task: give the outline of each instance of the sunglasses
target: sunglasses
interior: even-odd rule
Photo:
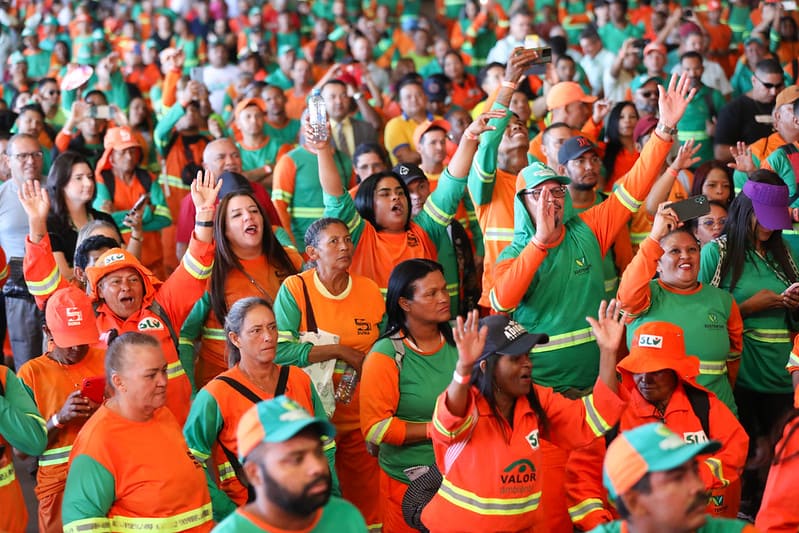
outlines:
[[[658,95],[657,91],[640,91],[638,94],[642,97],[647,99],[657,97]]]
[[[753,77],[768,90],[776,89],[777,90],[781,90],[785,85],[784,81],[776,84],[772,83],[768,83],[761,80],[758,76],[754,75]]]

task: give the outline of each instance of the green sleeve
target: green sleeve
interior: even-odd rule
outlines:
[[[700,270],[698,279],[702,284],[710,285],[715,273],[719,260],[719,250],[717,242],[710,242],[702,248],[700,260]]]
[[[771,168],[787,185],[790,198],[795,198],[797,193],[797,188],[796,177],[791,162],[785,154],[785,150],[780,149],[775,150],[767,157],[766,161]],[[795,200],[790,207],[799,207],[799,201]]]
[[[180,331],[178,356],[182,366],[191,383],[193,395],[197,392],[195,380],[195,342],[200,339],[203,326],[210,311],[210,294],[206,291],[193,307],[183,324]]]
[[[748,174],[739,170],[735,170],[733,174],[733,178],[735,194],[740,194],[745,183],[748,179]],[[759,168],[761,163],[758,157],[753,154],[752,153],[752,157],[755,168]]]
[[[224,421],[216,400],[207,390],[202,389],[197,394],[193,402],[183,429],[183,433],[190,451],[200,463],[204,465],[206,472],[206,478],[211,499],[214,518],[217,522],[236,510],[236,504],[217,485],[213,475],[208,470],[207,462],[216,443]]]
[[[156,115],[159,119],[163,114],[164,110],[162,100],[163,89],[161,81],[152,86],[149,92],[150,100],[152,103],[153,111]]]
[[[145,209],[143,217],[143,231],[156,231],[172,225],[172,220],[171,213],[167,204],[160,181],[160,177],[154,180],[150,188],[150,204]],[[120,219],[117,226],[123,227]],[[148,220],[148,210],[150,210],[150,215]]]
[[[332,495],[341,497],[341,491],[335,465],[336,444],[333,437],[323,436],[323,448],[329,464],[331,475]],[[327,418],[326,412],[319,396],[313,383],[311,381],[310,385],[314,412],[313,414],[318,417]]]
[[[172,131],[177,123],[185,114],[185,109],[177,102],[164,114],[158,122],[154,130],[153,137],[154,143],[158,151],[162,156],[166,156],[172,135]]]
[[[101,208],[105,202],[112,201],[108,188],[102,183],[96,182],[96,188],[95,199],[93,200],[92,207],[97,210],[102,210]],[[121,227],[116,219],[114,219],[118,227]]]
[[[428,198],[422,211],[414,218],[414,222],[420,225],[434,241],[437,247],[441,247],[436,237],[443,234],[449,239],[446,228],[452,221],[465,190],[466,179],[454,178],[446,168],[440,176],[438,186]]]
[[[70,533],[93,529],[98,529],[102,531],[110,531],[110,523],[106,516],[115,499],[115,481],[112,475],[105,467],[88,455],[79,455],[72,460],[66,482],[61,510],[65,533]]]
[[[363,232],[366,223],[357,211],[353,200],[348,191],[345,190],[341,196],[336,197],[323,193],[324,205],[324,217],[331,217],[340,219],[346,224],[351,236],[354,245],[357,246],[359,240]]]
[[[469,224],[469,228],[472,234],[473,242],[475,249],[475,255],[478,257],[484,257],[485,254],[482,230],[476,215],[474,205],[469,195],[465,194],[463,198],[465,208],[466,208]]]
[[[296,250],[296,248],[287,231],[281,226],[277,226],[273,228],[275,236],[279,243],[285,248],[290,248]]]
[[[5,367],[0,367],[0,371],[6,372],[6,380],[5,389],[0,398],[0,433],[7,442],[13,447],[28,455],[37,456],[43,453],[47,444],[47,435],[46,424],[36,405],[32,396],[19,378],[9,369]]]
[[[282,283],[274,302],[274,312],[277,319],[278,335],[277,353],[275,362],[280,365],[291,365],[302,367],[309,365],[308,356],[313,346],[311,343],[299,342],[299,328],[302,321],[302,316],[293,294],[287,287],[287,283]]]
[[[481,141],[469,172],[468,185],[471,197],[476,205],[484,205],[491,202],[496,176],[498,148],[503,134],[511,117],[506,106],[496,102],[492,105],[491,110],[506,110],[506,116],[489,120],[489,125],[495,126],[495,130],[490,130],[481,134]]]

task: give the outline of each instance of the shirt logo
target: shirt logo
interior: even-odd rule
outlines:
[[[500,479],[503,484],[514,483],[528,483],[536,481],[536,469],[533,463],[527,459],[520,459],[507,466],[500,475]]]
[[[537,450],[539,447],[539,430],[535,429],[528,434],[525,438],[533,450]]]
[[[691,444],[695,444],[708,442],[708,439],[703,430],[695,432],[687,432],[683,434],[683,438],[684,442]]]
[[[640,334],[638,342],[638,346],[641,347],[657,348],[658,349],[662,348],[663,338],[662,336],[646,334]]]
[[[153,330],[151,331],[159,330],[163,330],[164,328],[163,324],[157,318],[151,317],[147,317],[140,321],[137,326],[139,331],[144,331]]]
[[[356,334],[359,335],[369,335],[372,330],[372,326],[367,319],[361,318],[355,318],[354,322],[357,327]]]

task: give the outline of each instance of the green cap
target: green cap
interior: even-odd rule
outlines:
[[[559,175],[549,167],[539,162],[536,162],[523,169],[520,173],[520,177],[523,182],[523,186],[518,189],[529,189],[549,180],[554,180],[564,185],[568,185],[571,181],[568,177]]]

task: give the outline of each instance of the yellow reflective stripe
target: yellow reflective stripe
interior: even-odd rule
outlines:
[[[210,277],[213,265],[213,261],[207,266],[203,264],[198,260],[188,251],[183,255],[182,263],[184,267],[194,279],[204,280]]]
[[[336,449],[336,443],[334,438],[324,435],[321,438],[323,449],[324,452],[328,451]]]
[[[368,524],[366,528],[370,531],[378,531],[382,530],[383,525],[384,524],[381,523],[377,524]]]
[[[789,357],[788,363],[785,367],[799,367],[799,355],[795,354],[792,350]]]
[[[173,379],[186,374],[182,366],[180,361],[176,361],[167,365],[167,375],[168,379]]]
[[[46,450],[39,458],[38,463],[40,467],[50,466],[67,463],[72,449],[72,445]]]
[[[0,468],[0,487],[8,485],[15,480],[15,471],[13,461],[4,467]]]
[[[224,341],[226,340],[225,334],[223,329],[218,328],[202,327],[202,336],[204,339]]]
[[[587,423],[597,437],[601,436],[611,429],[611,427],[599,413],[594,404],[594,397],[593,393],[581,398],[586,412],[585,419]]]
[[[174,532],[182,531],[196,527],[212,520],[212,508],[210,502],[200,507],[174,516],[161,518],[153,518],[133,517],[115,516],[111,517],[111,523],[113,531],[122,533],[143,531]]]
[[[618,277],[615,277],[604,280],[604,284],[605,292],[610,292],[614,290],[617,286],[618,281]]]
[[[695,141],[706,140],[710,138],[710,137],[705,130],[685,131],[679,130],[677,133],[677,138],[679,142],[684,142],[690,139],[694,139]]]
[[[45,434],[47,434],[47,424],[45,420],[39,415],[30,413],[26,413],[26,416],[36,421],[44,431]]]
[[[730,482],[724,478],[723,473],[723,469],[722,464],[720,460],[716,458],[710,457],[703,462],[710,468],[712,475],[722,482],[723,486],[728,486]]]
[[[218,472],[220,481],[226,481],[232,479],[236,477],[235,470],[230,462],[226,462],[221,464],[218,468]]]
[[[723,375],[727,373],[727,366],[726,361],[700,361],[699,371],[702,374]]]
[[[5,264],[0,272],[0,280],[2,280],[8,277],[9,273],[9,271],[8,264]]]
[[[594,337],[591,327],[551,336],[549,338],[549,342],[545,344],[540,344],[534,347],[532,351],[536,353],[556,350],[588,343],[594,341]]]
[[[455,486],[445,477],[438,492],[438,494],[454,505],[481,515],[502,515],[513,516],[531,512],[538,508],[541,497],[541,491],[522,498],[487,498],[481,497],[471,492]]]
[[[733,362],[739,360],[741,357],[741,352],[730,352],[728,355],[727,362]]]
[[[361,220],[360,214],[356,211],[354,215],[351,220],[347,222],[348,231],[351,233],[355,231],[360,224]]]
[[[425,203],[423,210],[428,214],[433,221],[442,226],[448,226],[452,219],[452,216],[446,213],[433,202],[432,198],[428,198],[428,199]]]
[[[283,201],[288,204],[290,204],[293,197],[293,193],[279,189],[273,189],[271,196],[273,200],[279,200]]]
[[[754,329],[745,330],[744,335],[749,337],[754,340],[769,343],[790,343],[790,332],[786,329],[766,329],[752,328]]]
[[[203,463],[210,457],[210,455],[202,451],[191,448],[189,448],[190,453],[200,462]]]
[[[630,211],[634,213],[638,211],[643,202],[636,199],[625,189],[623,185],[618,185],[615,189],[613,193],[622,204]]]
[[[179,345],[184,346],[192,347],[193,349],[194,343],[191,339],[181,337],[180,339],[179,337]]]
[[[495,289],[491,289],[489,293],[489,298],[492,308],[496,310],[496,311],[509,313],[513,311],[516,307],[510,308],[506,308],[501,305],[498,301],[495,294]]]
[[[299,218],[321,218],[324,213],[324,208],[300,207],[294,207],[290,210],[293,216]]]
[[[160,216],[170,219],[168,220],[172,220],[171,213],[168,207],[166,206],[156,205],[154,209],[154,215]]]
[[[290,331],[280,331],[279,329],[278,334],[278,342],[293,342],[295,339],[293,333]]]
[[[649,234],[648,232],[646,233],[630,233],[631,243],[634,244],[640,245],[643,241]]]
[[[393,417],[381,420],[373,425],[368,431],[365,440],[375,445],[380,445],[389,427]]]
[[[493,227],[487,227],[483,234],[484,240],[487,241],[492,241],[511,242],[513,239],[514,232],[513,228]]]
[[[496,173],[488,173],[483,170],[478,161],[474,160],[473,163],[473,167],[477,174],[479,180],[484,183],[493,183],[495,180]]]
[[[98,533],[111,533],[110,521],[108,518],[102,517],[97,517],[73,521],[63,526],[63,533],[83,533],[87,532]]]
[[[42,296],[50,294],[55,290],[61,281],[61,277],[57,265],[56,265],[47,277],[40,281],[26,280],[27,287],[32,296]]]
[[[434,429],[444,436],[453,439],[472,427],[475,421],[474,417],[475,411],[474,409],[464,420],[462,424],[451,431],[442,425],[437,416],[439,410],[437,401],[433,415],[433,425]]]
[[[450,296],[457,296],[459,293],[459,284],[457,282],[453,283],[447,284],[447,290]]]
[[[604,503],[599,499],[593,498],[589,498],[569,508],[568,512],[573,522],[576,522],[583,519],[592,512],[604,509]]]
[[[166,175],[166,181],[169,187],[179,189],[186,190],[190,190],[190,186],[184,183],[181,177],[169,175]]]

